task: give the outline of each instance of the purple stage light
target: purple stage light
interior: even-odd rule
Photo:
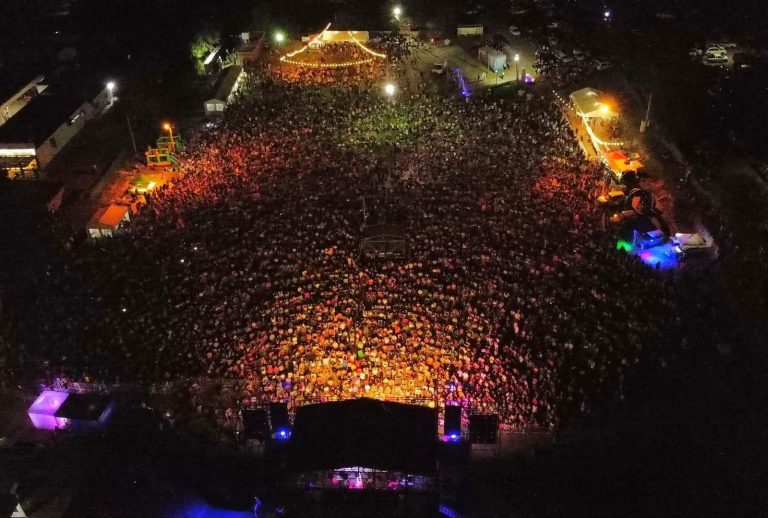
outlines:
[[[35,428],[45,430],[53,430],[57,428],[63,428],[68,422],[66,418],[57,418],[55,415],[66,400],[70,394],[65,392],[49,391],[43,391],[29,408],[28,413],[29,417]]]
[[[658,268],[662,270],[667,270],[676,268],[680,266],[680,258],[674,251],[674,246],[670,241],[661,245],[651,248],[643,250],[637,250],[633,252],[647,265],[654,268]]]

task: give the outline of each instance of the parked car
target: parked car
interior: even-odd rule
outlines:
[[[442,61],[444,62],[439,62],[434,64],[432,69],[432,73],[435,74],[441,75],[442,74],[446,71],[448,64],[447,60]]]
[[[728,48],[734,48],[737,46],[736,43],[730,42],[707,42],[706,45],[707,47],[711,46],[715,47]]]
[[[708,66],[717,66],[721,67],[727,65],[728,61],[727,57],[705,57],[704,61],[703,63]]]
[[[607,70],[613,67],[613,65],[610,61],[600,60],[595,60],[595,67],[597,71]]]
[[[585,53],[581,50],[577,48],[574,48],[572,52],[576,60],[581,61],[585,59]]]
[[[509,28],[509,32],[514,36],[519,36],[521,35],[521,31],[520,30],[517,26],[511,25]]]
[[[715,49],[709,48],[705,50],[704,55],[706,57],[727,57],[727,53],[725,50],[721,49]]]

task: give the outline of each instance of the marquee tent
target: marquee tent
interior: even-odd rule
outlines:
[[[569,98],[577,114],[585,118],[591,118],[612,119],[617,117],[618,115],[610,106],[602,101],[603,93],[592,88],[584,88],[570,94]]]

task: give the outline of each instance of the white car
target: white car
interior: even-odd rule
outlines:
[[[596,60],[595,63],[595,67],[597,71],[607,70],[613,67],[613,65],[610,61],[606,61]]]
[[[710,47],[711,46],[715,46],[723,48],[734,48],[737,46],[736,43],[730,42],[708,42],[707,41],[706,46]]]
[[[710,57],[704,59],[703,64],[709,66],[716,66],[721,67],[727,65],[728,61],[727,57]]]
[[[720,58],[727,59],[727,55],[726,53],[714,52],[709,52],[709,51],[704,53],[704,59],[718,59]]]
[[[509,32],[514,36],[519,36],[521,35],[521,31],[520,30],[517,26],[511,25],[509,28]]]
[[[436,62],[433,66],[432,73],[440,75],[444,73],[447,68],[447,60],[445,60],[445,61],[437,63]]]
[[[720,47],[707,47],[704,52],[706,54],[713,54],[725,56],[727,54],[726,50]]]

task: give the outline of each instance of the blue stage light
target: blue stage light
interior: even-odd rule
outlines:
[[[275,433],[275,438],[278,440],[285,441],[291,438],[291,430],[287,428],[279,428]]]

